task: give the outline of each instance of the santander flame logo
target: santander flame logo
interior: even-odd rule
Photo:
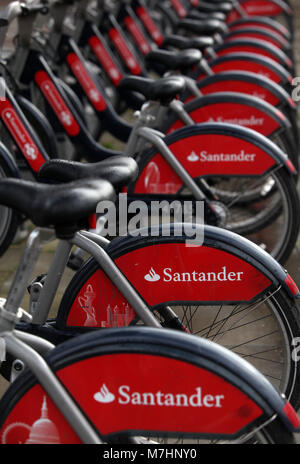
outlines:
[[[188,161],[192,162],[196,162],[199,161],[199,157],[194,151],[188,156],[187,160],[188,158]]]
[[[94,396],[94,398],[97,402],[102,403],[107,403],[105,404],[111,403],[115,401],[115,395],[110,392],[105,384],[103,384],[99,392],[97,392]]]
[[[160,280],[160,276],[156,273],[154,269],[153,270],[152,266],[148,274],[144,276],[144,279],[150,282],[155,282]]]

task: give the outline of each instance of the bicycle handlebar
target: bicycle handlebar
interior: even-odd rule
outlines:
[[[14,1],[5,8],[0,11],[0,53],[3,48],[9,24],[16,18],[27,17],[32,17],[32,19],[38,14],[47,14],[49,10],[48,6],[44,3],[30,4],[30,2],[25,3],[25,2]]]
[[[47,4],[41,3],[37,3],[39,4],[31,5],[25,4],[21,4],[22,9],[22,13],[21,16],[25,16],[33,14],[33,15],[38,14],[47,14],[49,11]]]
[[[19,1],[15,1],[10,3],[7,7],[0,11],[0,27],[6,27],[16,18],[22,16],[26,16],[32,14],[47,14],[49,10],[47,5],[42,3],[35,4],[29,5],[31,4],[21,3]]]

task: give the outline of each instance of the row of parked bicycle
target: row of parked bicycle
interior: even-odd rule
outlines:
[[[300,374],[297,345],[300,335],[299,289],[283,266],[295,248],[300,226],[300,209],[297,189],[299,138],[293,78],[296,74],[293,47],[293,7],[284,0],[176,0],[152,1],[28,0],[23,2],[13,1],[0,11],[1,86],[0,197],[0,249],[2,261],[22,224],[29,219],[36,227],[29,236],[7,298],[1,300],[0,323],[1,375],[11,383],[0,401],[0,443],[86,444],[207,443],[294,443],[300,420],[296,412],[300,405]],[[125,194],[129,205],[140,199],[150,208],[153,201],[204,206],[205,225],[194,223],[165,223],[139,233],[106,238],[103,233],[106,216],[96,217],[96,209],[103,201],[118,205],[119,193]],[[31,279],[44,243],[56,239],[56,248],[48,273]],[[55,318],[49,317],[64,271],[69,265],[75,272],[65,291]],[[124,144],[123,152],[108,148],[101,141],[107,133]],[[203,237],[202,246],[189,246],[191,236]],[[30,306],[24,310],[21,306],[25,292],[30,291]],[[10,44],[9,33],[17,17],[17,29]],[[128,113],[134,111],[135,123],[129,123]]]

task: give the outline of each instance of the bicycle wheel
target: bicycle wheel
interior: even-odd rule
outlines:
[[[264,76],[278,84],[290,94],[293,89],[291,84],[292,82],[292,77],[285,69],[276,62],[274,60],[251,53],[232,53],[232,54],[219,57],[211,61],[209,64],[213,72],[217,74],[217,73],[229,71],[243,71],[255,73],[259,75]],[[202,80],[204,76],[202,72],[197,74],[197,80]]]
[[[251,129],[265,136],[276,144],[287,155],[294,165],[295,169],[298,170],[298,153],[296,137],[294,137],[291,124],[287,118],[281,113],[274,109],[272,105],[255,97],[241,93],[221,91],[221,93],[200,97],[191,101],[185,105],[185,110],[189,115],[196,125],[211,122],[234,124]],[[184,127],[184,123],[180,120],[171,112],[169,117],[163,127],[162,131],[167,134]]]
[[[222,92],[237,92],[255,96],[262,99],[270,104],[284,113],[292,125],[293,133],[297,138],[297,147],[299,141],[297,123],[296,106],[290,96],[281,86],[264,76],[263,77],[255,73],[240,71],[236,71],[234,72],[225,72],[204,78],[197,83],[199,89],[204,95]],[[192,97],[187,91],[181,100],[186,101]]]
[[[285,155],[268,139],[249,129],[238,126],[216,123],[210,123],[183,128],[166,137],[165,142],[173,154],[194,180],[198,183],[208,199],[213,202],[220,220],[219,226],[244,236],[260,246],[281,263],[286,261],[296,243],[299,231],[299,199],[293,178],[283,166],[287,160]],[[132,198],[157,201],[193,201],[191,194],[169,164],[154,148],[135,157],[141,171],[136,183],[127,187],[128,195]],[[278,165],[271,158],[276,152],[281,158]],[[208,224],[211,219],[205,218]],[[269,168],[271,162],[273,168]],[[253,154],[252,158],[247,155]]]
[[[220,57],[236,53],[242,53],[247,52],[256,54],[261,55],[275,61],[285,68],[288,72],[293,73],[293,63],[291,59],[283,51],[264,40],[247,38],[240,38],[238,39],[233,39],[229,41],[215,47],[214,48],[217,57]]]
[[[258,371],[249,370],[249,365],[220,347],[188,335],[164,330],[144,328],[117,329],[91,333],[62,344],[45,356],[53,371],[106,443],[130,443],[130,436],[137,436],[142,443],[146,443],[147,438],[159,436],[155,443],[181,441],[190,443],[203,437],[205,443],[214,443],[220,439],[222,443],[293,443],[292,427],[285,428],[283,423],[288,417],[280,410],[287,404]],[[27,370],[14,381],[0,402],[0,439],[2,444],[24,443],[29,444],[80,444],[80,440],[72,428],[72,424],[68,424],[45,391],[37,382],[35,377]],[[265,390],[260,392],[259,386],[263,386]]]
[[[212,340],[239,354],[260,370],[280,391],[285,393],[293,405],[299,405],[300,372],[297,361],[293,359],[293,339],[300,335],[300,324],[299,311],[294,301],[279,284],[272,290],[251,292],[250,299],[246,294],[246,289],[260,281],[262,276],[248,276],[240,293],[236,281],[232,294],[228,294],[228,283],[221,288],[217,282],[211,284],[204,281],[199,287],[192,277],[196,267],[209,270],[235,258],[221,252],[222,245],[216,237],[209,246],[187,247],[179,238],[171,237],[163,239],[151,238],[141,240],[135,239],[113,240],[108,252],[123,273],[155,313],[164,326],[180,330],[187,330],[195,335]],[[54,325],[59,331],[73,333],[90,330],[96,327],[109,327],[135,325],[141,322],[126,300],[101,270],[94,259],[90,259],[76,274],[66,290]],[[234,250],[241,258],[239,269],[251,258],[240,250]],[[213,228],[223,235],[225,231]],[[184,280],[188,278],[188,271],[192,281]],[[259,253],[265,254],[255,247]],[[153,269],[149,277],[149,269]],[[205,243],[208,239],[206,234]]]
[[[286,40],[290,42],[292,38],[290,31],[277,21],[265,16],[266,17],[262,17],[257,16],[253,17],[248,17],[239,19],[229,24],[229,28],[231,31],[243,29],[243,27],[254,27],[258,24],[258,27],[263,27],[270,30],[275,33],[280,35]]]

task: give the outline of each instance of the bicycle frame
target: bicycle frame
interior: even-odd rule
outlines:
[[[56,77],[40,51],[39,47],[33,47],[31,40],[32,36],[33,20],[36,14],[25,16],[19,16],[19,44],[15,54],[10,61],[9,66],[10,71],[16,82],[26,86],[24,93],[26,97],[31,86],[38,88],[46,102],[49,113],[49,117],[52,126],[64,131],[72,142],[78,147],[87,155],[89,155],[91,161],[98,161],[118,152],[101,149],[101,146],[97,144],[88,131],[63,89],[57,85]],[[122,122],[122,129],[126,128],[126,124]]]
[[[81,120],[79,116],[61,87],[57,87],[56,79],[52,71],[46,61],[38,51],[31,50],[29,54],[23,74],[21,78],[25,84],[29,85],[34,84],[41,92],[46,102],[51,108],[52,121],[53,125],[58,124],[64,131],[75,146],[79,146],[90,159],[94,161],[98,161],[117,152],[104,151],[94,140]],[[16,56],[16,62],[18,61]]]
[[[147,38],[139,23],[139,20],[130,6],[122,4],[117,17],[118,24],[122,24],[123,28],[126,29],[127,33],[131,38],[142,56],[146,56],[153,48],[152,44]]]
[[[25,160],[30,171],[36,176],[40,168],[49,158],[49,157],[44,148],[39,141],[26,120],[20,107],[7,86],[5,84],[5,100],[0,101],[0,119],[10,134],[12,138],[16,143]]]
[[[145,5],[138,1],[134,1],[133,3],[133,7],[136,14],[143,25],[145,29],[153,41],[159,47],[163,44],[163,40],[164,40],[162,32],[152,19],[147,7]]]
[[[135,54],[134,50],[127,41],[123,31],[119,24],[118,20],[111,14],[107,13],[101,20],[99,30],[107,36],[115,48],[126,69],[132,74],[137,76],[141,76],[146,75],[146,71],[140,62]]]

